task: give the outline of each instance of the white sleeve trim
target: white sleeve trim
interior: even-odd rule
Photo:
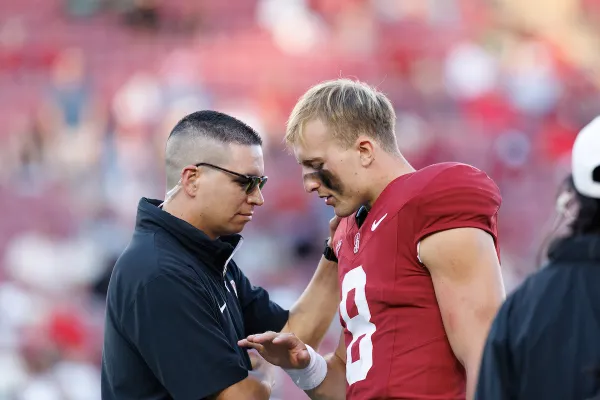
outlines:
[[[417,253],[416,253],[418,261],[423,265],[424,265],[424,264],[420,257],[420,242],[421,244],[420,240],[417,244],[417,248],[416,249]]]

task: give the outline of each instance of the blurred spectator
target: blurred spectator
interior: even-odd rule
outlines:
[[[157,0],[131,0],[128,8],[124,15],[126,23],[136,28],[153,31],[159,28],[160,20],[160,14]]]
[[[283,52],[293,54],[307,53],[316,47],[326,34],[326,30],[319,16],[311,10],[305,0],[294,0],[283,2],[276,0],[259,0],[257,7],[257,20],[260,25],[271,32],[274,41]]]
[[[471,100],[484,96],[497,88],[498,72],[497,59],[484,48],[477,44],[470,42],[465,43],[459,43],[450,51],[446,61],[445,70],[447,90],[452,96],[458,100]]]
[[[85,61],[82,49],[76,48],[68,48],[60,53],[54,64],[52,74],[52,79],[49,89],[50,93],[49,106],[56,107],[60,118],[59,123],[66,129],[76,129],[81,125],[85,117],[90,117],[85,114],[90,112],[91,103],[89,83],[87,81]]]
[[[530,39],[525,37],[521,40],[515,41],[509,45],[504,67],[504,77],[508,97],[515,107],[524,113],[533,116],[545,115],[555,106],[559,98],[562,86],[557,75],[555,63],[547,46],[540,40]]]

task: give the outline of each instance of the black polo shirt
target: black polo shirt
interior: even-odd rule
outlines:
[[[491,328],[483,356],[476,396],[478,400],[502,400],[506,399],[541,400],[559,399],[566,400],[600,398],[600,234],[570,238],[557,242],[550,252],[550,262],[546,267],[530,277],[513,293],[509,296],[501,308]]]
[[[251,334],[272,330],[280,331],[287,321],[289,313],[270,300],[267,292],[263,288],[253,286],[231,259],[243,241],[238,234],[212,241],[203,232],[157,207],[159,201],[142,198],[139,203],[135,230],[130,243],[118,260],[113,270],[108,290],[102,365],[102,399],[160,400],[164,399],[199,400],[224,389],[246,378],[251,367],[247,351],[237,346],[237,341]]]

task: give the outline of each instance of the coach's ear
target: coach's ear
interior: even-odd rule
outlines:
[[[198,167],[194,166],[195,165],[190,165],[185,167],[182,172],[181,184],[187,194],[191,197],[195,197],[198,189],[198,183],[197,181],[201,173]]]
[[[357,150],[359,153],[361,165],[364,167],[369,167],[374,160],[374,151],[375,145],[372,139],[364,135],[360,135],[357,139],[356,144]]]

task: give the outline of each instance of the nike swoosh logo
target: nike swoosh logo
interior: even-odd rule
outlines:
[[[220,306],[220,311],[223,313],[226,307],[226,302],[221,308]]]
[[[386,218],[388,214],[386,213],[385,215],[378,220],[373,222],[371,230],[374,231],[375,231],[381,222]]]

